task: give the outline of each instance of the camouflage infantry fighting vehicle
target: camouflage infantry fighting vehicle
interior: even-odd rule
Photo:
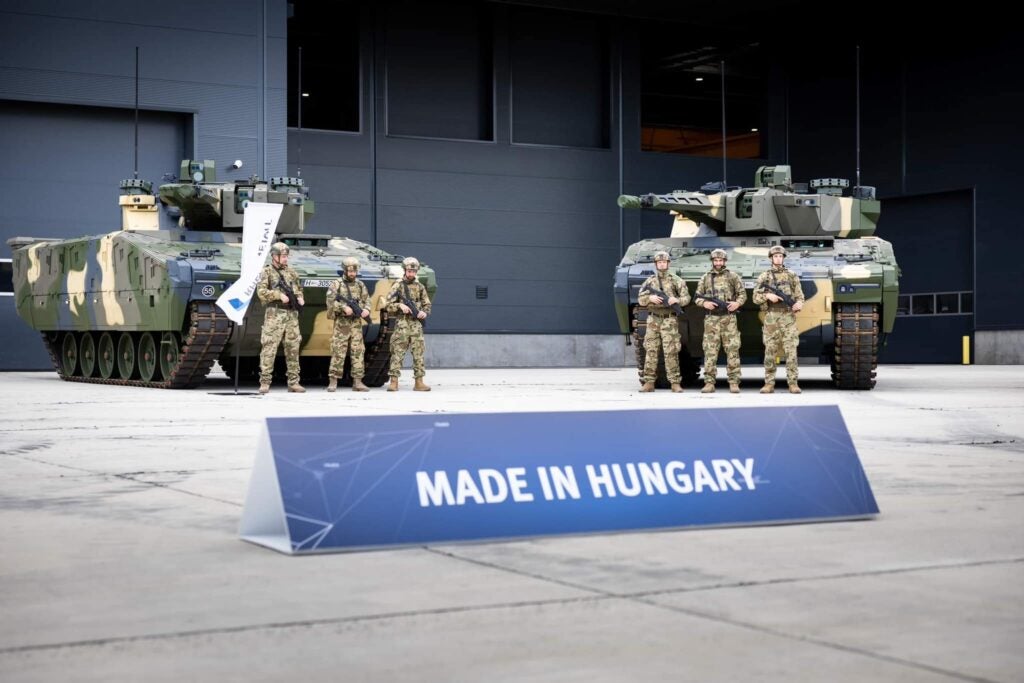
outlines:
[[[675,214],[671,237],[642,241],[630,246],[617,269],[614,282],[615,308],[622,333],[633,334],[641,376],[644,359],[643,343],[647,311],[638,305],[639,285],[654,272],[653,254],[664,249],[671,255],[670,269],[686,280],[692,294],[701,275],[710,268],[710,251],[718,247],[728,252],[727,268],[741,276],[748,291],[753,289],[758,275],[769,268],[768,248],[781,244],[789,253],[784,265],[798,275],[807,301],[796,317],[800,333],[799,356],[815,356],[831,365],[835,386],[845,389],[871,389],[875,384],[878,350],[894,327],[899,272],[890,243],[873,235],[881,210],[872,187],[854,187],[850,196],[842,196],[849,183],[843,179],[818,179],[802,187],[793,184],[789,166],[759,167],[753,188],[723,188],[720,183],[705,185],[702,190],[618,197],[620,207],[661,210]],[[680,359],[685,381],[695,381],[701,363],[704,309],[690,305],[679,320],[684,347]],[[751,360],[764,358],[759,310],[750,296],[738,315],[743,356]],[[664,383],[663,359],[659,363],[659,383]]]
[[[127,180],[121,183],[122,228],[117,232],[74,239],[14,238],[8,241],[13,253],[13,277],[18,315],[40,332],[59,376],[66,380],[168,388],[192,388],[201,384],[216,360],[232,378],[235,372],[237,351],[240,380],[257,378],[264,307],[254,295],[243,326],[235,326],[214,302],[240,275],[243,216],[249,201],[284,204],[275,239],[291,245],[290,264],[302,277],[306,304],[300,317],[303,341],[301,363],[304,380],[327,379],[333,322],[326,318],[325,296],[328,285],[338,274],[342,258],[353,255],[361,261],[360,276],[371,292],[371,323],[366,328],[365,384],[380,387],[387,379],[391,327],[380,299],[402,275],[400,257],[348,238],[304,232],[314,208],[301,179],[282,177],[216,183],[213,161],[183,161],[179,180],[159,187],[159,201],[180,214],[177,227],[160,230],[157,200],[147,181]],[[432,296],[437,286],[433,270],[423,266],[418,275]],[[347,366],[343,383],[351,382]]]

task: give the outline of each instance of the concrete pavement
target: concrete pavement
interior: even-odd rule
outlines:
[[[430,370],[433,393],[413,393],[407,372],[400,392],[286,394],[281,384],[265,397],[223,395],[233,387],[221,374],[193,392],[66,384],[50,373],[0,373],[0,681],[217,680],[601,681],[638,680],[1018,681],[1024,673],[1024,366],[883,366],[875,391],[841,393],[830,388],[825,367],[803,368],[804,395],[757,395],[759,368],[747,367],[743,394],[640,394],[633,369],[530,369]],[[882,511],[874,521],[588,536],[290,558],[238,540],[236,532],[261,420],[269,416],[792,405],[839,404]]]

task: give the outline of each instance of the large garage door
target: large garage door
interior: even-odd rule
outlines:
[[[900,285],[900,308],[894,330],[880,356],[880,361],[890,363],[959,363],[962,359],[962,337],[973,337],[973,200],[971,191],[959,191],[883,200],[878,235],[893,243],[897,260],[902,270]]]
[[[105,233],[119,228],[120,216],[117,200],[119,180],[132,177],[134,162],[134,112],[130,110],[7,101],[0,101],[0,187],[4,187],[4,198],[0,205],[0,245],[1,271],[9,267],[10,253],[5,241],[17,235],[67,237]],[[176,173],[181,159],[187,157],[186,149],[191,130],[190,115],[141,111],[139,117],[139,177],[158,184],[166,173]],[[10,291],[0,301],[0,369],[43,369],[51,366],[36,333],[17,317]]]

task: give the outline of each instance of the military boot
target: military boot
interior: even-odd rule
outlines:
[[[259,393],[261,394],[265,394],[269,393],[270,389],[270,384],[268,383],[261,383],[259,389]]]
[[[736,394],[740,393],[740,388],[738,383],[734,382],[729,384],[729,387],[730,393]]]
[[[392,377],[389,385],[387,391],[390,392],[397,392],[399,389],[399,379],[396,377]]]
[[[682,388],[680,383],[672,383],[671,385],[671,389],[672,393],[681,393],[683,392],[683,388]]]
[[[335,392],[337,388],[337,378],[332,376],[331,376],[325,391],[330,392]]]
[[[760,393],[763,394],[769,394],[774,393],[774,383],[765,383],[765,385],[761,388]]]
[[[422,378],[415,378],[414,391],[428,392],[431,391],[431,387],[425,384]]]
[[[789,384],[789,393],[794,394],[798,394],[802,393],[802,391],[795,381]]]
[[[643,385],[639,391],[643,393],[655,392],[655,381],[646,381]]]
[[[700,392],[706,394],[715,392],[715,386],[714,382],[706,382],[704,386]]]
[[[288,385],[288,392],[293,393],[306,393],[305,388],[298,383]]]
[[[369,388],[363,383],[361,378],[353,378],[352,390],[358,392],[364,392],[369,391]]]

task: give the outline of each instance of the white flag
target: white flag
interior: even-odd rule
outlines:
[[[215,302],[235,324],[242,324],[243,318],[256,289],[260,274],[269,254],[269,250],[284,204],[273,204],[250,202],[244,211],[241,271],[238,280],[225,291]]]

